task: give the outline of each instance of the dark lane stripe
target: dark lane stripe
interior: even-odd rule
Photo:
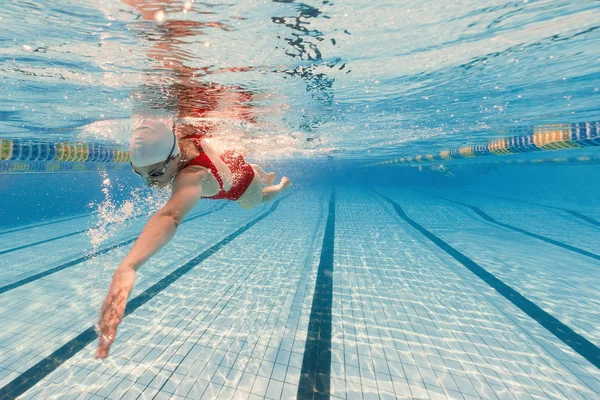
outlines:
[[[9,253],[37,245],[50,242],[56,240],[79,234],[87,231],[88,229],[87,228],[82,230],[63,235],[48,239],[36,242],[30,243],[29,244],[16,247],[5,250],[0,251],[0,255]]]
[[[477,195],[504,200],[531,205],[543,208],[547,208],[551,209],[560,210],[570,214],[591,224],[596,226],[600,226],[600,222],[590,217],[573,210],[550,206],[538,204],[522,200],[508,198],[495,195],[491,195],[475,192],[465,190],[461,191],[468,193],[473,193]]]
[[[335,187],[329,201],[329,209],[321,253],[308,328],[308,332],[305,347],[297,396],[298,399],[330,399],[331,348],[332,326],[333,269],[335,230]]]
[[[600,261],[600,255],[563,243],[547,237],[539,235],[511,225],[506,224],[496,220],[492,217],[487,214],[477,207],[468,205],[465,205],[468,207],[481,217],[487,221],[503,227],[526,235],[563,248],[583,255]]]
[[[562,211],[564,211],[570,214],[587,222],[593,225],[598,226],[600,227],[600,222],[597,221],[591,218],[576,211],[566,209],[562,209]]]
[[[397,213],[401,218],[468,269],[513,304],[545,328],[564,343],[587,360],[597,368],[600,369],[600,349],[595,345],[529,300],[514,289],[509,286],[466,256],[439,238],[409,217],[397,203],[383,195],[378,193],[382,197],[392,205]]]
[[[46,243],[60,239],[76,235],[85,232],[89,230],[88,228],[81,230],[67,234],[55,237],[40,241],[31,243],[13,248],[8,249],[0,251],[0,255],[5,254],[37,245]],[[125,219],[122,223],[145,216],[145,214],[142,214],[134,216]],[[110,226],[116,224],[114,221],[110,223],[106,224],[106,226]]]
[[[0,389],[0,399],[5,400],[14,399],[27,391],[88,345],[98,337],[94,327],[90,327],[29,369]],[[169,274],[134,298],[128,301],[125,312],[124,318],[139,308],[207,258],[219,250],[260,221],[275,211],[282,199],[276,201],[269,210],[237,230]]]
[[[20,280],[4,286],[0,287],[0,294],[4,293],[40,279],[78,264],[96,256],[106,253],[115,249],[134,242],[137,238],[137,236],[95,252],[89,255],[84,256],[39,273]]]
[[[489,222],[497,225],[523,234],[554,245],[580,254],[600,261],[600,255],[578,248],[556,240],[540,235],[528,231],[496,220],[479,208],[471,205],[437,195],[435,195],[419,191],[432,197],[435,197],[464,206],[469,208],[483,219]]]
[[[31,226],[17,228],[6,231],[0,232],[0,235],[31,229],[39,227],[53,224],[67,221],[80,218],[89,217],[90,215],[91,214],[86,214],[84,215],[83,215],[72,217],[65,218],[63,219],[46,222]]]
[[[89,259],[106,253],[118,248],[129,244],[137,240],[138,236],[134,237],[90,254],[65,263],[37,274],[28,277],[7,285],[0,287],[0,294],[2,294],[9,291],[58,272],[83,262]],[[227,204],[225,203],[217,207],[184,220],[182,224],[193,220],[200,217],[217,211],[225,207]]]

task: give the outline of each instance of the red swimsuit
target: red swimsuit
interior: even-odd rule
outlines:
[[[202,135],[189,135],[181,139],[191,139],[194,144],[200,152],[200,154],[187,163],[185,167],[194,165],[203,167],[209,169],[219,183],[220,191],[215,196],[207,197],[202,197],[209,199],[224,199],[236,201],[241,197],[252,182],[255,173],[253,169],[244,159],[242,155],[237,154],[232,151],[228,151],[221,155],[221,159],[229,168],[233,175],[233,184],[229,191],[225,191],[223,187],[223,181],[217,169],[210,159],[203,150],[201,144]]]

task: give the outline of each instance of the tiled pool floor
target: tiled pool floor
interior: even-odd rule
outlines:
[[[90,239],[83,232],[89,220],[80,218],[0,235],[0,398],[47,399],[285,399],[289,398],[376,399],[589,399],[600,398],[600,251],[598,226],[561,210],[452,191],[425,191],[340,186],[320,191],[296,190],[280,201],[247,212],[232,204],[202,203],[180,227],[174,240],[141,269],[130,302],[129,315],[123,320],[109,360],[94,360],[96,341],[92,328],[112,274],[141,228],[145,218],[135,220],[96,250],[102,252],[89,261]]]

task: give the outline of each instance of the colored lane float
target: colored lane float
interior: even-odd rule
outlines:
[[[0,173],[52,172],[78,172],[108,170],[119,170],[125,168],[129,162],[129,152],[112,145],[80,142],[60,142],[56,143],[44,142],[22,139],[0,139]]]
[[[595,146],[600,146],[600,121],[595,122],[566,124],[544,125],[534,127],[532,134],[497,139],[485,145],[466,146],[456,149],[442,151],[436,154],[418,155],[406,157],[400,157],[366,165],[366,166],[403,164],[412,166],[429,162],[441,162],[446,163],[454,160],[471,159],[481,157],[513,155],[518,154],[545,151],[572,149]],[[497,163],[539,163],[578,162],[599,161],[597,156],[576,157],[514,161],[504,160]]]

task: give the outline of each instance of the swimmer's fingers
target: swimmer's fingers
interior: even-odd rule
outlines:
[[[110,346],[114,341],[117,325],[114,311],[115,309],[107,297],[107,299],[102,307],[101,315],[98,326],[99,328],[99,335],[98,348],[96,354],[96,358],[105,359],[109,354]]]
[[[99,340],[99,342],[95,358],[100,359],[104,359],[108,357],[110,348],[110,344],[104,339],[103,335],[100,335]]]
[[[126,304],[126,298],[121,295],[118,294],[114,295],[109,295],[105,301],[102,307],[99,323],[99,340],[96,358],[106,358],[109,354],[110,347],[115,339],[118,325],[122,320]]]
[[[109,353],[110,346],[114,340],[116,332],[116,326],[112,329],[110,321],[106,317],[107,313],[103,312],[98,325],[99,329],[98,347],[95,357],[103,359],[107,357]]]

